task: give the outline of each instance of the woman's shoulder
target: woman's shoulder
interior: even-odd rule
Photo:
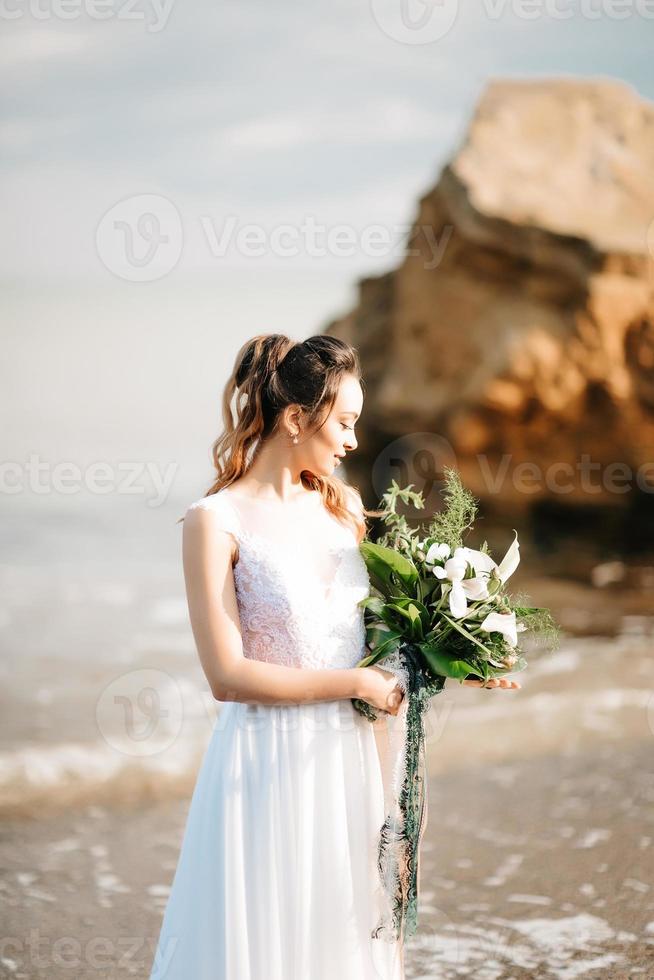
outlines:
[[[221,527],[235,534],[239,525],[238,514],[225,488],[206,495],[190,503],[185,514],[189,515],[197,511],[209,511],[219,519]]]
[[[225,494],[223,488],[205,495],[191,502],[187,507],[187,511],[199,509],[215,510],[222,509],[228,503],[225,499]]]

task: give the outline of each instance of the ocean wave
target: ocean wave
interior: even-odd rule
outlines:
[[[124,736],[85,743],[70,741],[47,745],[22,746],[0,753],[0,817],[39,816],[45,811],[93,804],[120,805],[140,804],[190,796],[213,728],[220,723],[221,707],[209,724],[207,716],[187,717],[178,731],[161,729],[139,747]],[[524,732],[524,718],[529,718],[533,727],[549,732],[548,740],[529,739],[530,752],[551,751],[571,737],[571,718],[576,739],[585,728],[587,741],[613,732],[612,723],[625,708],[633,723],[633,708],[643,709],[643,717],[638,724],[639,730],[654,726],[654,703],[650,690],[626,688],[591,691],[540,692],[530,696],[515,696],[509,712],[505,693],[487,694],[488,702],[467,705],[459,700],[453,713],[453,704],[446,705],[447,693],[434,701],[426,723],[428,753],[440,757],[439,772],[457,764],[432,749],[432,743],[447,734],[446,742],[464,735],[467,745],[474,741],[474,728],[486,736],[491,728],[506,732],[505,726]],[[503,762],[511,761],[512,739],[503,739]],[[485,756],[482,742],[473,754],[482,765]],[[528,745],[523,736],[517,743],[522,753]]]
[[[0,754],[0,817],[39,817],[44,811],[92,804],[125,805],[158,801],[169,798],[184,797],[191,792],[207,742],[207,732],[204,728],[184,737],[178,737],[172,749],[165,741],[159,754],[151,744],[149,754],[140,756],[121,753],[104,741],[86,744],[68,742],[51,745],[22,747]]]

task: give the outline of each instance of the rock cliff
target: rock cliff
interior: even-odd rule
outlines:
[[[360,450],[348,465],[353,478],[373,501],[391,477],[421,486],[427,459],[436,471],[443,462],[456,466],[475,495],[515,508],[552,496],[563,502],[625,504],[644,486],[654,506],[654,106],[624,84],[613,80],[496,80],[485,89],[461,147],[442,171],[435,187],[421,198],[400,268],[359,282],[358,307],[324,329],[351,342],[360,351],[366,385],[364,412],[358,428]],[[394,458],[385,448],[397,439]]]

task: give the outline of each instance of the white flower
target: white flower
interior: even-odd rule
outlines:
[[[511,575],[519,563],[519,543],[516,537],[499,566],[487,553],[466,547],[457,547],[450,558],[450,547],[444,543],[431,545],[425,558],[426,564],[435,564],[432,571],[436,577],[442,580],[447,579],[452,585],[449,598],[450,612],[457,618],[463,617],[467,611],[467,600],[489,599],[488,580],[494,573],[503,584]],[[468,563],[475,572],[473,577],[465,578]],[[440,559],[445,561],[442,566],[434,563]]]
[[[515,612],[505,613],[490,612],[485,618],[480,625],[482,629],[489,631],[496,631],[502,633],[513,647],[517,644],[517,633]]]
[[[498,568],[499,575],[502,583],[506,582],[518,566],[520,559],[518,538],[517,533],[514,528],[515,538],[501,562]]]
[[[428,564],[433,564],[437,561],[449,558],[450,554],[450,547],[445,543],[433,543],[428,550],[425,557],[425,562]]]
[[[452,615],[458,618],[463,617],[467,611],[466,590],[467,583],[463,582],[467,567],[466,560],[456,556],[455,550],[455,556],[446,560],[443,567],[435,566],[433,570],[436,577],[442,580],[447,579],[451,584],[449,599],[449,604]]]
[[[494,560],[487,553],[465,547],[456,549],[455,556],[460,553],[467,559],[474,569],[476,574],[488,577],[495,570],[501,582],[505,583],[518,566],[520,560],[517,533],[514,528],[515,538],[498,567]]]
[[[450,611],[454,617],[459,618],[465,616],[467,609],[467,600],[485,599],[489,597],[486,582],[476,574],[472,577],[465,578],[469,563],[475,571],[484,571],[489,567],[484,554],[465,547],[460,547],[454,550],[453,556],[445,561],[443,566],[435,566],[432,571],[436,577],[442,580],[447,579],[452,585],[449,598]],[[449,550],[447,545],[437,546],[445,549]]]

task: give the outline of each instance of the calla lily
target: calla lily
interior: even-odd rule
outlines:
[[[506,582],[518,566],[520,559],[518,538],[517,533],[514,528],[515,538],[498,567],[498,570],[502,583]]]
[[[455,550],[455,556],[463,557],[468,561],[475,571],[476,575],[483,574],[489,574],[494,569],[498,567],[493,559],[489,555],[484,552],[466,547],[460,547]]]
[[[426,563],[433,566],[433,574],[441,580],[448,579],[452,584],[449,600],[451,614],[459,619],[467,613],[467,600],[488,599],[490,595],[488,581],[492,577],[503,583],[509,578],[519,563],[519,543],[516,537],[499,566],[487,553],[464,546],[457,547],[450,558],[450,547],[444,543],[435,543],[430,546],[425,558]],[[468,564],[474,571],[474,576],[465,579]],[[444,561],[443,565],[433,563],[437,561]]]
[[[482,629],[489,631],[494,631],[502,633],[513,647],[517,644],[517,633],[515,612],[505,614],[503,613],[491,612],[485,618],[480,625]]]
[[[465,547],[455,549],[454,556],[462,555],[471,564],[477,575],[489,575],[495,570],[502,583],[506,582],[518,566],[520,559],[519,544],[515,530],[516,537],[499,565],[486,553]]]

